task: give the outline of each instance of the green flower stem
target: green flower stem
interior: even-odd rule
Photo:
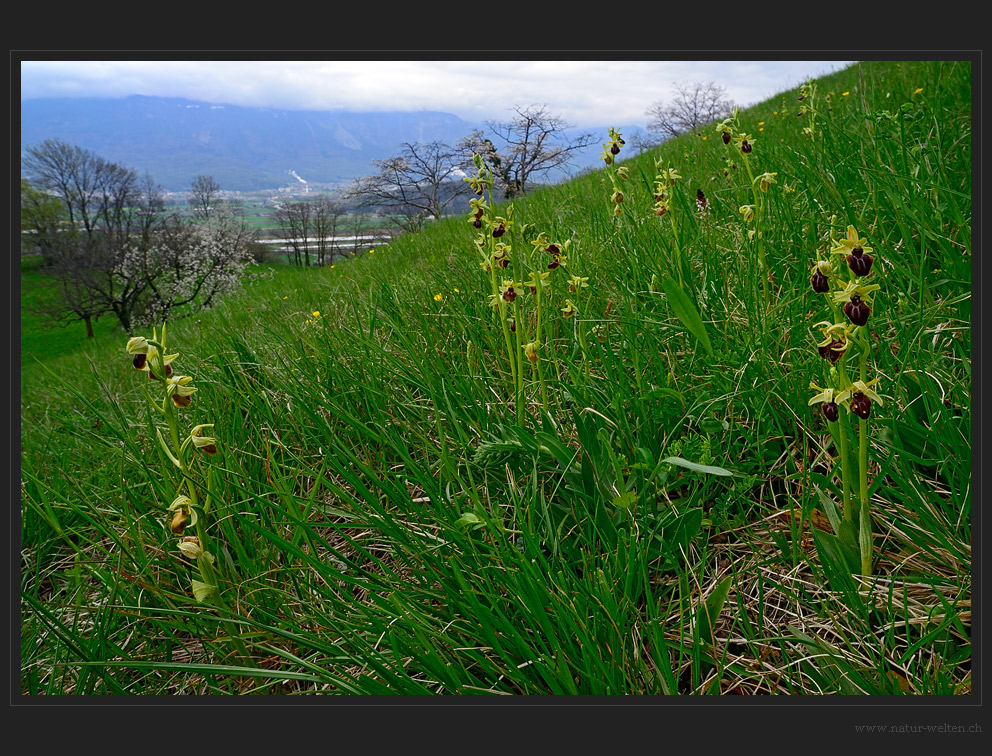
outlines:
[[[848,429],[848,416],[849,412],[842,404],[839,408],[839,415],[837,424],[840,437],[843,502],[843,515],[845,520],[853,525],[855,511],[851,493],[851,475],[852,467],[847,429]],[[851,383],[846,370],[846,354],[838,363],[839,372],[842,384],[846,386]]]
[[[491,287],[494,294],[497,298],[497,305],[496,310],[503,334],[510,366],[511,384],[516,388],[518,369],[509,328],[506,321],[507,307],[505,301],[502,299],[495,267],[492,263],[494,252],[494,245],[490,240],[490,254],[489,254]]]
[[[762,290],[766,313],[770,302],[768,275],[768,266],[762,241],[764,201],[762,194],[755,185],[755,178],[746,153],[740,152],[747,171],[755,206],[755,237],[754,246],[758,257],[761,273]]]
[[[165,406],[167,422],[179,465],[182,481],[181,485],[185,485],[190,501],[190,507],[196,511],[197,519],[195,526],[201,549],[206,553],[211,553],[209,538],[205,528],[205,513],[199,503],[198,496],[182,446],[179,442],[178,425],[175,408],[168,401]],[[198,557],[197,562],[204,583],[210,586],[218,608],[226,609],[220,594],[220,589],[216,574],[208,559]]]
[[[149,393],[148,398],[156,408],[164,415],[175,454],[171,455],[178,464],[182,479],[181,486],[185,486],[190,500],[190,507],[196,514],[195,528],[202,553],[196,560],[202,582],[211,588],[210,594],[212,601],[236,648],[237,653],[243,663],[252,668],[257,667],[240,637],[240,628],[233,620],[233,616],[223,600],[217,575],[211,560],[210,540],[206,530],[206,511],[200,504],[197,492],[186,458],[184,446],[180,442],[176,409],[167,394],[161,408],[152,400]],[[161,356],[157,356],[153,368],[161,375],[165,376],[165,367]],[[162,343],[158,345],[161,349],[161,355],[165,354],[164,331]]]
[[[583,358],[584,378],[588,386],[590,379],[590,353],[586,337],[585,320],[579,320],[583,312],[583,303],[580,294],[582,288],[578,288],[575,293],[575,303],[578,313],[572,317],[576,320],[575,327]]]
[[[535,342],[538,346],[539,351],[536,367],[542,400],[542,407],[545,414],[549,413],[549,405],[547,389],[543,373],[542,344],[543,332],[542,334],[544,304],[543,287],[539,284],[536,289],[537,311],[535,331]]]
[[[872,553],[871,525],[869,505],[868,484],[868,447],[869,439],[868,420],[859,418],[859,464],[860,504],[861,508],[860,521],[860,537],[862,574],[868,577],[871,573]],[[867,369],[869,342],[863,331],[860,327],[857,334],[861,352],[859,364],[860,378],[862,382],[867,382]]]
[[[519,303],[515,297],[512,307],[515,326],[515,357],[519,367],[517,371],[515,389],[515,405],[518,425],[523,425],[524,403],[524,375],[523,366],[525,358],[522,337],[526,327],[521,321]]]
[[[518,366],[508,325],[506,321],[507,308],[505,302],[501,297],[499,279],[494,262],[495,248],[495,241],[490,233],[487,240],[488,257],[483,257],[489,268],[491,291],[497,298],[496,317],[499,319],[510,368],[511,383],[516,394],[518,383]],[[492,170],[486,166],[486,177],[482,183],[483,187],[483,199],[488,189],[489,208],[494,208],[493,185],[493,177]]]
[[[673,210],[668,213],[673,233],[673,240],[676,253],[676,266],[680,288],[685,289],[683,273],[682,256],[677,225],[675,221],[675,211]]]
[[[868,421],[864,419],[859,419],[859,462],[860,484],[860,539],[862,574],[866,576],[871,576],[872,552],[871,523],[869,511],[867,470],[868,470]]]
[[[165,415],[164,403],[161,407],[152,396],[147,386],[148,381],[146,380],[140,384],[143,392],[149,405],[157,412],[162,415]]]
[[[553,346],[557,343],[558,331],[557,331],[559,319],[551,319],[549,323],[544,323],[542,318],[542,342],[538,342],[543,344],[543,333],[546,325],[548,331],[547,340],[551,348],[548,349],[548,356],[552,363],[555,380],[560,384],[562,380],[562,370],[560,360],[557,351]],[[548,281],[546,296],[548,302],[555,302],[554,289],[554,275]],[[542,294],[542,300],[546,297]]]
[[[838,431],[840,437],[841,455],[841,464],[843,499],[843,516],[846,521],[853,524],[854,518],[854,511],[851,494],[850,470],[851,466],[847,432],[848,412],[843,405],[839,406]]]

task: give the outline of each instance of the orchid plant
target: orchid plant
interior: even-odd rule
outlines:
[[[488,300],[502,333],[507,355],[517,421],[523,423],[525,399],[525,369],[529,366],[539,388],[543,411],[548,412],[549,400],[545,375],[546,352],[552,343],[549,333],[549,322],[556,317],[575,323],[581,306],[579,294],[588,287],[588,278],[572,274],[564,286],[572,296],[559,303],[554,280],[563,276],[571,258],[574,267],[571,240],[557,241],[549,239],[545,232],[536,233],[532,225],[515,223],[512,204],[507,207],[505,216],[497,215],[492,205],[494,174],[481,156],[473,155],[477,174],[466,179],[477,196],[470,201],[469,224],[478,232],[474,244],[479,257],[479,266],[489,277]],[[579,339],[583,339],[582,331],[576,322],[575,328]]]
[[[207,527],[213,503],[216,499],[213,470],[208,460],[219,453],[217,440],[212,434],[213,423],[196,424],[186,433],[182,432],[180,413],[190,409],[197,389],[193,384],[193,376],[176,374],[173,365],[180,355],[166,353],[166,326],[162,325],[161,337],[154,328],[151,338],[136,336],[127,341],[126,350],[132,357],[132,366],[148,378],[141,382],[142,390],[151,409],[162,420],[162,424],[156,424],[155,433],[159,446],[178,474],[175,495],[165,514],[170,533],[177,539],[176,545],[180,558],[195,565],[197,577],[191,578],[191,591],[196,601],[213,606],[228,626],[239,654],[246,663],[253,664],[238,634],[237,625],[230,620],[230,612],[222,596],[215,553]]]
[[[811,406],[818,405],[834,437],[839,440],[842,483],[844,520],[853,528],[856,513],[858,518],[858,540],[862,575],[870,575],[872,570],[872,547],[868,474],[869,421],[874,407],[883,405],[883,399],[874,389],[878,376],[869,380],[870,342],[866,330],[874,303],[872,295],[882,287],[864,280],[871,274],[873,261],[872,250],[853,225],[848,225],[845,238],[832,239],[828,259],[816,261],[812,268],[810,282],[814,291],[824,295],[834,318],[814,324],[824,337],[817,344],[818,352],[827,362],[823,387],[812,381],[809,387],[817,392],[807,403]],[[858,506],[852,495],[853,464],[850,459],[847,424],[851,414],[858,419]],[[850,377],[856,364],[857,379]]]

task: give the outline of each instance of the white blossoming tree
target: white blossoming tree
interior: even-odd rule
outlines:
[[[49,140],[28,150],[23,169],[33,184],[59,198],[65,209],[69,221],[52,234],[50,260],[46,270],[53,285],[46,308],[53,323],[85,322],[89,336],[93,336],[92,321],[112,311],[128,334],[137,326],[166,320],[180,312],[191,312],[210,306],[222,295],[237,287],[247,265],[252,261],[252,249],[257,236],[231,206],[225,204],[191,220],[165,212],[162,193],[149,176],[141,179],[133,170],[111,163],[88,151],[57,140]]]

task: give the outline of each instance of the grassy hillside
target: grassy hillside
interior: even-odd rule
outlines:
[[[325,270],[280,270],[196,318],[168,323],[165,350],[197,389],[188,407],[178,408],[132,362],[125,333],[103,333],[84,347],[38,348],[22,365],[22,691],[51,694],[281,693],[516,694],[960,694],[971,692],[970,298],[971,278],[971,78],[967,62],[874,62],[823,77],[801,99],[795,89],[740,113],[728,145],[714,127],[637,156],[623,145],[611,166],[516,201],[483,207],[481,233],[462,216]],[[844,255],[830,253],[846,242],[874,259],[870,271],[856,280]],[[871,307],[864,326],[843,313],[848,281]],[[810,285],[818,260],[831,263],[828,295]],[[821,408],[837,399],[839,421],[828,421]],[[854,414],[872,396],[867,421]]]

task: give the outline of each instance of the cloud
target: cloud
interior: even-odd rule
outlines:
[[[752,104],[814,77],[842,68],[849,61],[635,61],[467,60],[459,61],[153,61],[21,61],[21,97],[121,97],[134,94],[184,98],[234,105],[310,110],[441,110],[474,122],[508,119],[512,106],[547,105],[551,112],[580,127],[644,123],[646,109],[654,102],[668,98],[674,81],[712,81],[726,88],[730,97],[742,105]]]

